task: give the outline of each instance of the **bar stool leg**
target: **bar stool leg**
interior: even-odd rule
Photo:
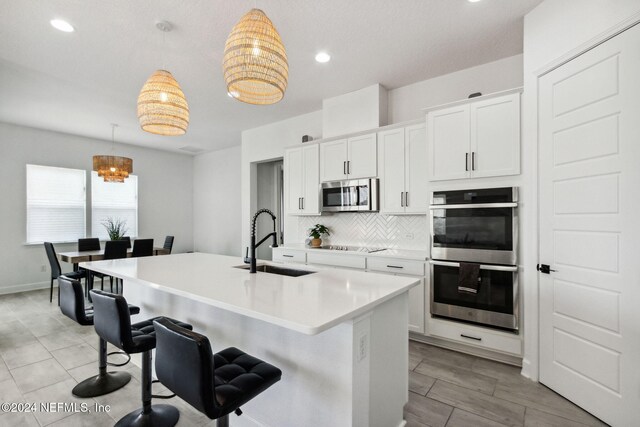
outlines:
[[[229,416],[228,414],[224,416],[217,419],[216,422],[216,427],[229,427]]]
[[[132,412],[122,418],[116,423],[116,427],[127,427],[131,426],[140,427],[172,427],[177,424],[180,415],[178,409],[170,405],[151,405],[152,395],[151,391],[152,381],[152,351],[142,352],[142,397],[143,407]]]
[[[131,380],[130,374],[125,372],[107,372],[107,342],[100,338],[99,361],[99,374],[83,381],[75,386],[72,391],[73,395],[84,398],[100,396],[110,393],[123,387]]]

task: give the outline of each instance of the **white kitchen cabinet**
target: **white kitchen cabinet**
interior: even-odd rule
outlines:
[[[426,174],[427,162],[426,132],[424,123],[412,126],[385,131],[378,133],[379,145],[380,183],[380,195],[381,203],[380,212],[384,214],[422,214],[427,212],[427,178]]]
[[[481,97],[441,109],[432,110],[427,113],[427,133],[429,169],[429,179],[433,181],[511,175],[520,174],[520,91],[498,96]]]
[[[285,210],[288,215],[320,215],[319,192],[319,148],[317,144],[314,145],[292,148],[285,150],[284,165],[285,199],[286,203]]]
[[[322,182],[351,179],[369,178],[377,176],[377,135],[374,133],[365,135],[321,143],[320,146],[320,178]]]

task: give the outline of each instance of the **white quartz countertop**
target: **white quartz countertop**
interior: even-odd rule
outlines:
[[[80,263],[82,267],[129,281],[124,286],[147,286],[209,304],[227,310],[309,335],[315,335],[345,321],[366,313],[378,305],[408,290],[419,283],[415,278],[348,270],[296,266],[290,268],[315,271],[316,273],[298,277],[291,277],[259,272],[255,274],[233,267],[244,265],[241,258],[200,253],[191,253],[150,257],[88,262]],[[260,260],[257,264],[272,264]]]
[[[370,253],[361,251],[353,251],[337,250],[313,248],[304,244],[287,244],[287,245],[278,246],[283,249],[296,250],[303,250],[309,252],[333,253],[342,254],[359,255],[369,257],[376,257],[399,258],[413,260],[425,261],[429,259],[429,251],[394,249],[386,249],[383,251],[374,252]]]

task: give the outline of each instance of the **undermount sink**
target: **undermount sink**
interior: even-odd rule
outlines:
[[[315,271],[301,270],[294,269],[276,266],[264,264],[256,265],[256,270],[259,272],[274,274],[293,277],[297,277],[315,273]],[[244,266],[237,266],[233,268],[249,270],[251,266],[248,265]]]

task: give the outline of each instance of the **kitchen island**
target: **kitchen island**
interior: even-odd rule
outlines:
[[[297,277],[261,272],[250,274],[239,258],[199,253],[157,257],[135,258],[82,263],[82,267],[123,279],[125,296],[129,303],[142,307],[139,319],[163,315],[193,324],[195,330],[208,336],[214,352],[230,346],[237,347],[275,365],[283,371],[282,380],[266,392],[243,407],[244,414],[231,420],[233,426],[314,426],[369,426],[392,427],[404,425],[402,409],[408,398],[408,290],[419,283],[415,278],[394,276],[339,269],[307,269],[314,273]]]

